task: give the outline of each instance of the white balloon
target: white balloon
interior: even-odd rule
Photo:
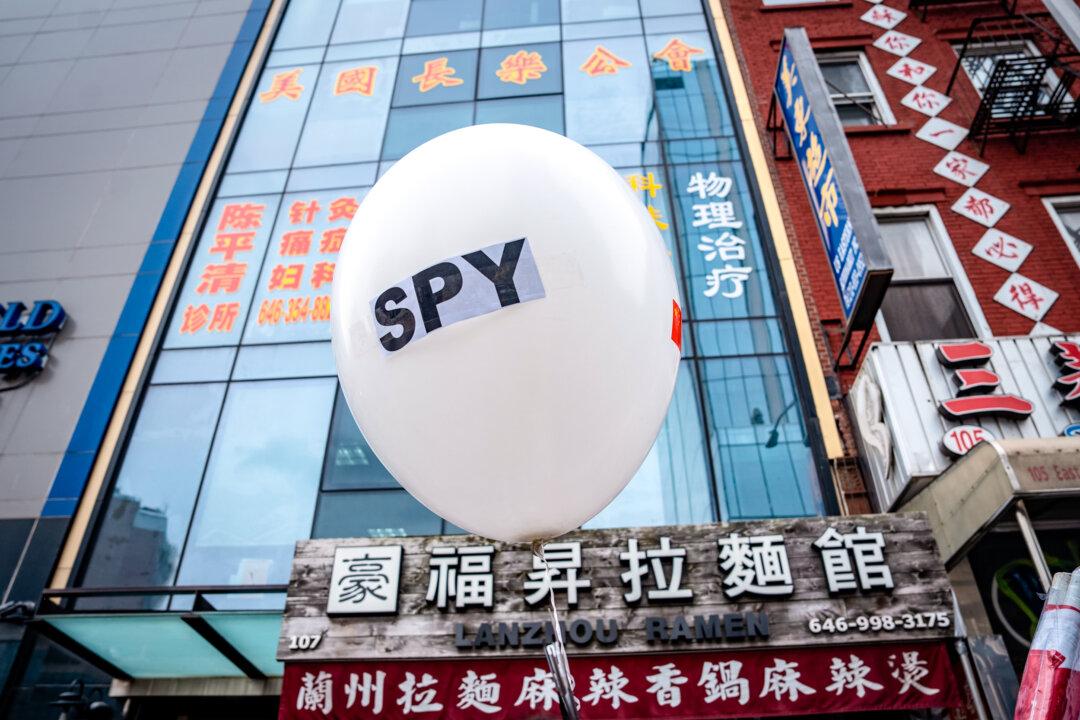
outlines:
[[[375,453],[399,482],[432,512],[471,532],[502,541],[546,540],[578,527],[606,506],[633,476],[657,436],[673,392],[680,354],[672,333],[677,287],[670,259],[653,220],[623,178],[592,152],[558,134],[522,125],[492,124],[459,129],[426,143],[395,164],[365,197],[346,235],[336,269],[332,303],[332,338],[340,381],[356,421]],[[491,267],[505,262],[520,297],[502,306],[494,283],[459,257],[486,248]],[[435,305],[442,327],[425,329],[415,294],[425,290],[448,298]],[[499,245],[526,238],[516,268],[503,255]],[[412,276],[448,260],[439,279]],[[377,321],[372,304],[381,297],[390,316]],[[462,274],[461,290],[454,294],[454,267]],[[408,314],[415,325],[407,336]]]

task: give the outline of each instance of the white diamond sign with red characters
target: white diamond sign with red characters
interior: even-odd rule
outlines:
[[[1007,202],[989,194],[970,187],[952,206],[953,211],[987,227],[992,228],[1008,210],[1010,206]]]
[[[972,249],[973,254],[991,263],[1011,272],[1017,271],[1034,247],[1030,244],[1013,236],[995,229],[989,229]]]
[[[967,129],[945,120],[938,118],[932,118],[920,128],[915,137],[947,150],[953,150],[961,143],[968,133]]]
[[[921,43],[921,39],[895,30],[889,30],[873,42],[874,47],[901,57],[905,57]]]
[[[935,117],[951,102],[951,98],[935,90],[921,86],[916,86],[900,101],[903,105],[931,117]]]
[[[882,4],[879,4],[866,11],[860,18],[863,21],[889,31],[905,19],[906,13]]]
[[[1052,326],[1041,322],[1037,322],[1028,335],[1034,336],[1047,335],[1063,335],[1062,331]]]
[[[1058,293],[1025,276],[1014,272],[994,296],[995,301],[1030,319],[1038,322],[1044,317],[1059,296]]]
[[[913,85],[921,85],[936,72],[936,67],[911,58],[906,57],[900,59],[889,68],[886,72],[890,76]]]
[[[934,167],[934,172],[944,177],[967,187],[973,187],[978,181],[989,169],[989,165],[976,159],[955,151],[951,151]]]

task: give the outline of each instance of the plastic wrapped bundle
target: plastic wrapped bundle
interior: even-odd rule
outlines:
[[[1080,716],[1080,569],[1071,573],[1059,573],[1055,575],[1040,618],[1027,660],[1019,691],[1014,720],[1077,720]]]

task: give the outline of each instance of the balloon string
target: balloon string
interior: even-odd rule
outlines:
[[[553,666],[551,654],[546,651],[553,675],[559,675],[560,666],[565,677],[565,687],[560,687],[560,709],[562,716],[564,720],[578,720],[576,703],[570,683],[572,682],[562,629],[560,624],[554,589],[550,581],[552,576],[542,541],[533,541],[532,546],[532,552],[541,560],[548,582],[550,610],[552,619],[556,662],[559,667]],[[564,685],[563,681],[559,682],[560,686]]]
[[[558,611],[553,586],[549,579],[552,577],[542,542],[538,541],[534,543],[534,552],[539,551],[539,555],[544,567],[545,573],[549,580],[548,585],[550,609],[552,617],[555,641],[565,653],[565,645],[561,625],[559,621]]]

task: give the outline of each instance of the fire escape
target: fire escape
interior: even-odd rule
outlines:
[[[972,22],[962,44],[957,47],[958,59],[945,92],[950,95],[962,68],[982,95],[970,125],[969,138],[979,143],[981,155],[990,137],[1008,137],[1019,152],[1024,153],[1031,134],[1080,128],[1080,104],[1076,101],[1080,88],[1080,52],[1049,13],[1012,13],[1004,16],[981,18]],[[910,0],[914,3],[930,3],[938,0]]]

